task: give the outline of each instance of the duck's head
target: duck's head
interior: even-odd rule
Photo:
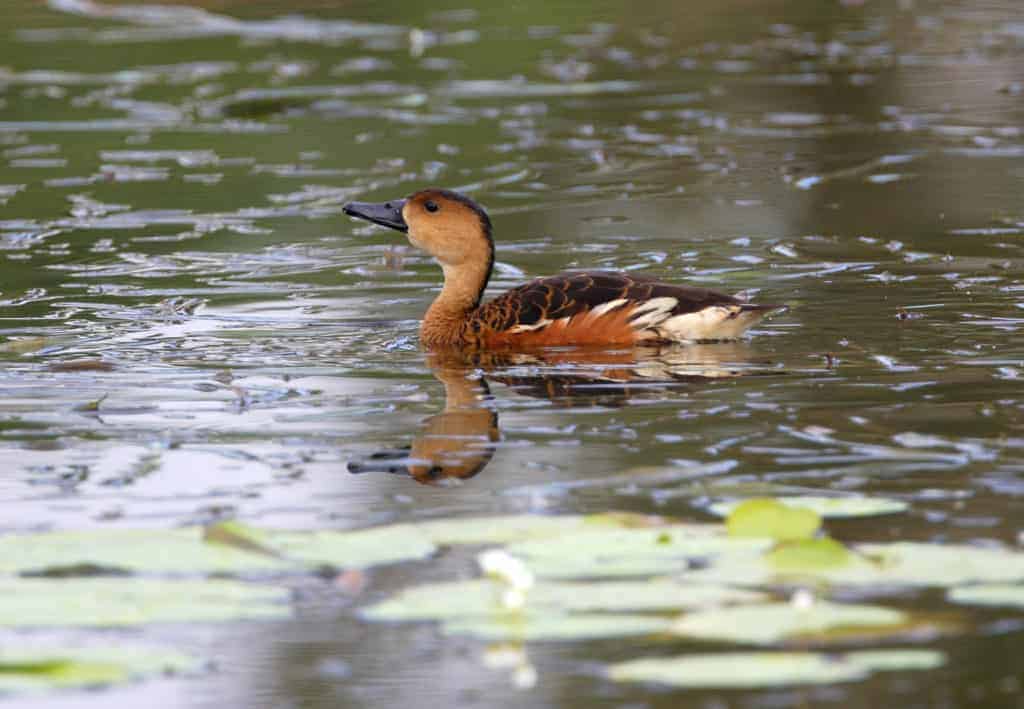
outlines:
[[[379,203],[348,202],[343,208],[345,214],[405,233],[412,244],[428,253],[446,267],[456,267],[466,264],[486,264],[489,270],[493,257],[493,245],[490,220],[483,208],[467,196],[448,190],[433,188],[419,191],[406,198]]]

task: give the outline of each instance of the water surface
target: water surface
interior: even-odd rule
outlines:
[[[1024,490],[1024,265],[1024,18],[1016,2],[781,2],[452,4],[209,1],[163,7],[70,0],[7,0],[0,53],[0,530],[176,525],[231,516],[267,526],[324,527],[510,512],[593,512],[620,508],[709,521],[705,506],[723,485],[757,482],[822,494],[861,493],[907,500],[908,514],[828,525],[844,541],[1018,542]],[[863,683],[812,690],[681,694],[609,683],[594,676],[597,663],[636,655],[646,642],[547,644],[529,648],[540,681],[524,693],[482,661],[482,642],[442,639],[431,627],[374,627],[355,620],[352,603],[312,591],[292,624],[152,631],[217,659],[220,670],[197,680],[159,682],[68,702],[164,701],[190,706],[395,706],[426,701],[441,706],[775,706],[796,701],[837,706],[1011,705],[1020,687],[1021,616],[1008,610],[969,614],[969,630],[953,638],[922,639],[951,656],[942,672],[882,674]],[[573,268],[625,269],[790,304],[790,312],[759,327],[750,341],[648,352],[437,362],[416,346],[418,319],[440,285],[439,269],[394,234],[343,217],[344,201],[396,198],[430,184],[465,190],[490,209],[498,247],[493,293],[533,277]],[[471,558],[451,555],[431,564],[398,566],[371,573],[366,599],[455,568],[471,569]],[[401,450],[440,432],[447,462],[428,475],[400,474]],[[925,594],[901,602],[939,608],[941,599]],[[466,393],[485,402],[459,411]]]

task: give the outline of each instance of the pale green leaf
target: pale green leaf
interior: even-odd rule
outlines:
[[[131,578],[48,579],[25,578],[0,579],[0,627],[131,626],[155,623],[220,621],[240,619],[261,620],[286,618],[291,615],[288,589],[223,580],[166,580]]]
[[[86,645],[40,643],[21,637],[16,644],[6,643],[0,651],[0,693],[42,692],[62,689],[107,686],[159,675],[193,672],[200,668],[199,660],[191,656],[159,648],[122,642]]]
[[[971,605],[1000,606],[1024,608],[1024,586],[1007,584],[982,584],[984,585],[967,586],[953,589],[948,593],[947,597],[951,602]]]
[[[908,510],[908,503],[887,498],[840,496],[819,496],[806,495],[802,496],[787,496],[772,498],[778,502],[788,507],[811,510],[823,518],[851,518],[899,513]],[[707,509],[718,516],[726,517],[742,503],[742,501],[714,503]]]
[[[678,524],[659,529],[626,529],[582,532],[553,539],[525,541],[507,546],[509,553],[526,560],[531,570],[539,577],[557,578],[661,575],[684,570],[694,561],[706,562],[726,555],[738,554],[746,557],[768,548],[772,543],[766,539],[735,539],[724,536],[722,527],[718,525]]]
[[[815,684],[829,684],[861,680],[876,671],[925,670],[940,667],[945,659],[943,653],[926,650],[897,650],[853,652],[841,655],[799,652],[728,653],[640,659],[611,665],[608,669],[609,678],[621,682],[648,682],[683,688],[765,688]]]
[[[768,600],[764,594],[721,586],[685,585],[665,579],[639,581],[572,583],[542,581],[526,592],[526,606],[529,612],[555,614],[561,612],[609,611],[666,611],[697,608],[736,603],[749,603]],[[364,614],[368,619],[393,621],[412,620],[439,620],[478,616],[487,616],[502,612],[501,594],[505,586],[485,579],[417,586],[407,589],[384,601],[365,609]]]
[[[821,527],[821,517],[813,510],[788,506],[769,498],[755,498],[738,503],[730,512],[726,520],[726,525],[729,537],[746,538],[767,538],[782,541],[800,540],[812,538]]]
[[[710,609],[687,614],[675,621],[671,629],[674,634],[706,640],[755,644],[772,644],[798,637],[802,639],[816,638],[824,639],[829,631],[840,629],[847,631],[859,629],[875,631],[888,628],[895,632],[909,620],[903,612],[879,606],[831,603],[819,601],[805,608],[789,603],[772,603]]]
[[[462,618],[444,622],[441,628],[443,633],[450,635],[469,635],[488,640],[534,641],[559,640],[563,641],[572,640],[653,635],[667,631],[671,621],[655,616],[635,614],[556,614],[510,613],[503,616],[477,617]]]

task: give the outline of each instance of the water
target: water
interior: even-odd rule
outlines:
[[[836,2],[592,3],[495,5],[217,1],[162,7],[66,0],[7,0],[0,52],[0,515],[2,530],[176,525],[231,516],[269,526],[323,527],[505,512],[591,512],[617,508],[710,520],[702,508],[723,484],[768,483],[805,491],[879,494],[911,502],[907,515],[828,524],[838,539],[1017,543],[1024,503],[1024,338],[1024,167],[1024,18],[1016,2]],[[354,619],[352,605],[311,592],[294,624],[152,631],[217,659],[220,670],[203,678],[66,698],[72,703],[154,701],[191,706],[391,706],[426,701],[442,706],[694,706],[1015,704],[1020,685],[1021,615],[1008,610],[970,612],[964,633],[922,641],[951,655],[942,672],[884,674],[861,683],[806,690],[683,694],[609,683],[595,676],[599,662],[635,656],[643,641],[530,646],[540,682],[525,694],[481,660],[482,642],[442,639],[428,626],[378,627]],[[340,215],[344,201],[397,198],[429,184],[465,190],[490,209],[499,248],[493,293],[533,277],[579,267],[628,270],[787,302],[792,310],[760,327],[749,342],[647,352],[449,362],[429,358],[415,345],[418,319],[440,285],[439,269],[398,237]],[[432,577],[454,559],[373,572],[365,597]],[[429,474],[401,475],[402,450],[440,431],[444,465]],[[484,408],[459,402],[488,386]],[[928,595],[911,602],[945,607]]]

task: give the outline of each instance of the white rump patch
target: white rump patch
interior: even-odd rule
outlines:
[[[638,330],[657,328],[668,318],[671,312],[678,305],[678,299],[671,297],[658,297],[639,303],[634,309],[630,318],[631,325]]]
[[[735,339],[752,326],[761,320],[768,313],[764,311],[752,310],[743,310],[740,305],[716,306],[708,307],[696,312],[671,317],[658,324],[656,329],[667,339],[678,341],[698,340]]]

